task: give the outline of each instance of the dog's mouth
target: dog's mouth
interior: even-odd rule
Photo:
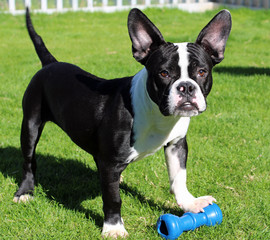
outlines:
[[[199,108],[196,103],[193,103],[189,101],[184,101],[186,102],[179,102],[176,107],[175,110],[174,115],[176,115],[184,117],[190,117],[199,115],[201,112],[200,113]]]
[[[177,105],[176,110],[183,112],[191,112],[198,111],[199,113],[199,109],[196,103],[193,103],[189,101],[184,101],[186,102],[179,102]]]
[[[191,98],[178,98],[175,104],[160,104],[159,107],[162,114],[166,116],[171,116],[169,115],[184,117],[189,117],[196,116],[200,114],[206,110],[206,107],[201,107],[196,98],[189,97]]]
[[[198,106],[195,104],[188,101],[186,102],[185,102],[177,106],[178,109],[182,111],[186,111],[187,112],[196,110],[199,111]]]

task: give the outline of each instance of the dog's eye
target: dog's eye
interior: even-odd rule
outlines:
[[[165,70],[164,70],[160,72],[160,75],[165,78],[169,77],[169,72]]]
[[[206,75],[206,71],[202,69],[201,68],[198,72],[198,76],[201,77],[205,77]]]

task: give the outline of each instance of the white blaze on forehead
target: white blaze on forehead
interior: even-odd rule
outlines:
[[[187,44],[189,43],[180,43],[175,45],[179,46],[178,47],[179,60],[179,64],[181,71],[181,78],[179,79],[185,79],[189,78],[188,73],[189,58],[189,54],[187,50]]]

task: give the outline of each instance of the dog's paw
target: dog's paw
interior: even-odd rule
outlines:
[[[186,202],[182,204],[179,204],[182,209],[186,212],[190,212],[195,213],[204,212],[203,208],[207,207],[208,205],[212,205],[214,201],[215,203],[216,201],[216,199],[211,196],[202,196],[204,197],[199,197],[194,199],[194,200],[190,202]]]
[[[128,233],[125,229],[124,231],[118,230],[111,230],[111,231],[104,233],[102,233],[102,238],[109,239],[117,239],[121,238],[122,239],[128,237]]]
[[[13,198],[13,202],[18,203],[26,203],[32,200],[33,200],[33,196],[32,196],[28,194],[24,194],[26,195],[16,196]]]
[[[103,227],[102,234],[102,238],[115,239],[124,238],[128,237],[128,233],[125,229],[123,224],[121,223],[119,223],[115,225],[107,224],[105,222]]]

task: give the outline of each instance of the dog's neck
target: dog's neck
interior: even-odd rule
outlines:
[[[147,91],[146,85],[148,78],[148,73],[146,68],[144,68],[134,76],[132,80],[131,93],[131,99],[133,110],[134,115],[133,126],[133,136],[134,140],[133,153],[128,160],[132,161],[146,156],[154,153],[161,147],[165,145],[172,140],[181,138],[185,137],[189,125],[190,119],[189,117],[185,117],[167,116],[162,115],[157,104],[152,101]]]
[[[133,107],[134,115],[147,114],[151,112],[156,112],[157,109],[158,111],[158,106],[152,101],[147,91],[147,89],[146,85],[148,77],[148,73],[146,68],[144,68],[140,71],[133,77],[130,92],[131,90],[131,99]]]

